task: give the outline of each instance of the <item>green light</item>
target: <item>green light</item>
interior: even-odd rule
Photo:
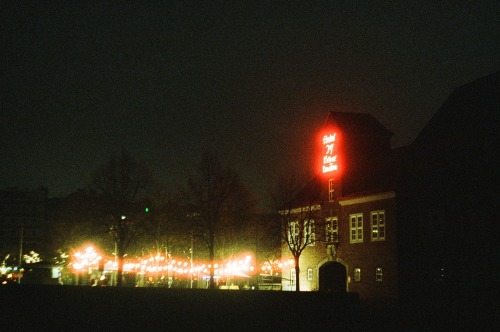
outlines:
[[[147,206],[145,209],[146,214],[147,213],[149,212],[149,208]]]

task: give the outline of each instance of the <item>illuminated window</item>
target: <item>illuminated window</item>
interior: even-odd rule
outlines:
[[[338,218],[336,217],[328,217],[330,218],[326,218],[326,237],[325,241],[328,243],[337,243],[338,241]]]
[[[304,222],[304,243],[308,245],[309,246],[314,246],[316,238],[315,229],[314,220],[307,220],[305,221]]]
[[[354,268],[354,281],[356,282],[360,282],[361,280],[361,269],[359,268]]]
[[[382,282],[383,280],[383,271],[381,267],[377,267],[375,273],[377,283],[378,282]]]
[[[329,179],[328,189],[329,197],[329,202],[333,202],[334,200],[334,181],[333,179]]]
[[[362,213],[360,214],[354,214],[350,215],[350,243],[356,243],[363,242],[363,215]]]
[[[308,268],[307,273],[307,279],[310,280],[308,281],[313,280],[313,270],[312,268]]]
[[[371,212],[371,240],[374,241],[385,240],[385,212],[383,211],[373,211],[375,212]]]
[[[296,244],[298,243],[299,235],[300,229],[299,231],[299,226],[298,221],[294,221],[289,223],[288,236],[288,240],[290,244]]]
[[[296,273],[295,268],[292,268],[290,271],[290,286],[295,286],[296,277]]]

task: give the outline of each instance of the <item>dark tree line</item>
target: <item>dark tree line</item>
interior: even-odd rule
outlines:
[[[255,207],[255,203],[249,190],[243,185],[238,176],[230,167],[223,165],[215,155],[210,153],[204,153],[195,173],[188,181],[187,197],[191,208],[191,220],[193,228],[193,236],[202,240],[208,249],[210,266],[210,277],[209,288],[215,288],[214,273],[214,266],[216,243],[221,244],[229,239],[232,244],[237,244],[242,239],[235,239],[234,233],[241,234]]]
[[[188,256],[196,245],[198,257],[203,256],[208,257],[211,266],[209,287],[215,287],[214,276],[214,260],[229,257],[233,254],[246,250],[255,250],[259,239],[272,234],[262,233],[269,227],[256,226],[262,220],[257,217],[256,200],[252,192],[240,180],[236,172],[221,162],[214,153],[205,153],[188,181],[184,189],[175,191],[170,190],[156,181],[147,166],[124,151],[120,154],[113,156],[93,172],[91,182],[86,190],[82,190],[66,197],[59,205],[58,213],[52,217],[50,233],[52,251],[71,251],[73,245],[91,242],[113,251],[118,263],[117,287],[121,285],[123,269],[124,256],[130,257],[157,254],[180,256]]]
[[[89,187],[89,194],[92,199],[96,219],[104,230],[109,232],[115,246],[114,253],[118,263],[118,271],[117,286],[121,286],[124,258],[130,248],[144,232],[146,224],[146,202],[150,194],[152,182],[152,175],[149,169],[143,164],[137,161],[126,152],[122,152],[119,156],[112,156],[110,160],[96,170],[93,174],[91,183]]]

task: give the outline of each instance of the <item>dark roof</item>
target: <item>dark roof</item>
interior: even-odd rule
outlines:
[[[313,177],[304,187],[304,188],[299,191],[291,203],[291,206],[295,207],[304,206],[321,203],[322,200],[321,195],[321,179],[318,177]]]
[[[464,206],[474,201],[479,201],[483,204],[497,200],[498,154],[496,144],[500,139],[500,72],[496,72],[455,89],[428,123],[411,145],[412,154],[407,173],[402,179],[402,183],[406,190],[414,192],[415,197],[426,198],[432,203],[444,205],[447,199],[450,205]],[[490,206],[497,206],[495,202]]]
[[[450,147],[467,145],[475,141],[486,141],[488,144],[492,142],[492,133],[497,133],[498,129],[500,109],[500,71],[464,85],[455,89],[419,134],[411,146],[418,151],[437,151],[440,157],[442,154],[442,149],[449,150]]]
[[[357,192],[378,192],[385,191],[392,188],[392,177],[389,177],[385,165],[388,155],[391,151],[390,146],[390,139],[393,133],[385,127],[370,114],[363,113],[329,112],[324,123],[324,127],[332,125],[338,127],[342,134],[350,138],[345,142],[343,157],[343,162],[350,170],[343,172],[342,179],[342,190],[344,194],[351,194]],[[320,177],[315,177],[309,180],[304,187],[296,196],[291,203],[292,206],[307,206],[311,204],[319,204],[323,201],[322,192],[322,181]]]

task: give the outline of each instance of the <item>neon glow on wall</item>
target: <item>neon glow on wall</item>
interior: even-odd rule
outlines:
[[[322,172],[327,173],[339,170],[338,162],[338,152],[337,143],[336,139],[337,137],[336,133],[332,133],[334,134],[324,135],[322,140],[323,144],[323,151]]]

